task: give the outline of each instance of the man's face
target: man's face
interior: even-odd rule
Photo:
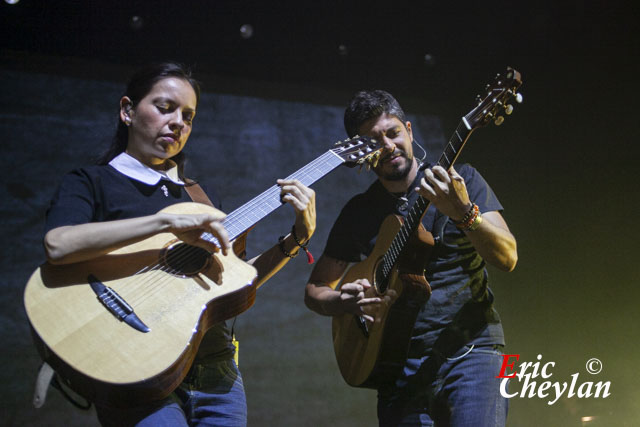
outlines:
[[[359,127],[359,134],[371,137],[381,142],[383,147],[382,155],[378,164],[374,170],[379,177],[391,181],[402,180],[409,174],[413,161],[412,142],[413,140],[410,122],[406,122],[406,126],[397,117],[384,113],[381,115],[366,121]]]

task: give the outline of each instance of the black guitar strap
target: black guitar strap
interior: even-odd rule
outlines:
[[[433,223],[431,232],[434,238],[435,243],[436,247],[442,242],[444,234],[444,229],[449,219],[449,217],[441,213],[440,211],[436,210]]]

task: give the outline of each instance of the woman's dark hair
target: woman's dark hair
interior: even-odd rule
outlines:
[[[200,96],[200,88],[199,84],[192,76],[191,70],[187,67],[181,64],[172,62],[165,62],[150,65],[143,68],[136,72],[131,78],[123,95],[130,98],[134,106],[148,94],[156,83],[164,79],[173,77],[182,79],[186,81],[191,85],[195,92],[197,102],[199,102]],[[98,164],[107,164],[114,158],[126,150],[128,143],[128,127],[118,118],[116,133],[109,148],[99,159]],[[184,154],[182,151],[171,159],[178,165],[178,172],[180,177],[184,180],[183,169],[184,171]]]
[[[349,103],[345,111],[344,120],[345,130],[350,138],[356,135],[361,125],[368,120],[378,117],[384,113],[395,116],[404,124],[406,123],[405,114],[398,102],[392,95],[385,91],[381,90],[367,90],[356,93]]]

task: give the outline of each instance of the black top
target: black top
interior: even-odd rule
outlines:
[[[431,351],[438,339],[437,349],[443,353],[450,353],[464,344],[487,345],[504,344],[504,338],[499,316],[493,307],[493,295],[488,286],[488,276],[484,262],[464,233],[456,228],[452,221],[438,212],[434,206],[430,206],[422,220],[424,227],[433,233],[438,241],[429,261],[426,276],[432,288],[432,296],[420,310],[412,335],[409,357],[420,357]],[[381,223],[390,214],[406,216],[409,209],[403,209],[400,195],[390,194],[377,179],[367,191],[352,198],[343,208],[330,233],[325,250],[327,256],[349,262],[358,262],[367,257],[373,249]],[[458,167],[458,172],[465,180],[470,200],[478,205],[481,212],[502,211],[502,206],[485,180],[472,166],[464,164]],[[421,171],[412,185],[407,199],[410,208],[418,196],[413,190],[423,175]]]
[[[181,202],[191,202],[190,198],[182,186],[162,178],[156,185],[149,185],[128,177],[109,165],[100,165],[77,169],[64,176],[60,185],[52,200],[46,216],[45,232],[62,226],[140,217],[154,214],[166,207]],[[227,325],[223,322],[210,328],[201,343],[197,358],[215,358],[232,357],[234,350]],[[221,205],[219,198],[212,191],[206,191],[216,208],[220,209]]]

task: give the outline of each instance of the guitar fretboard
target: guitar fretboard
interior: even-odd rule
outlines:
[[[223,222],[224,226],[228,233],[231,241],[244,233],[283,204],[280,198],[280,187],[276,184],[227,215]],[[344,163],[343,159],[332,151],[331,149],[308,164],[287,177],[286,179],[296,179],[306,186],[310,186],[340,165]],[[217,240],[209,233],[205,233],[202,237],[217,244]]]
[[[411,236],[418,228],[422,218],[431,203],[420,195],[409,211],[400,229],[396,235],[389,248],[383,257],[382,266],[382,271],[385,278],[388,278],[394,266]],[[444,150],[437,163],[447,170],[454,164],[471,133],[472,129],[469,129],[464,118],[446,145]],[[381,293],[387,289],[379,289]],[[386,284],[386,280],[381,282]]]

